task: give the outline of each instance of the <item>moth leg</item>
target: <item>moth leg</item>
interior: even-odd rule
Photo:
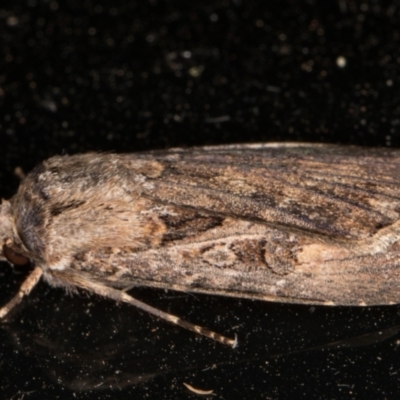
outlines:
[[[22,284],[17,294],[4,306],[0,310],[0,319],[2,319],[16,306],[21,302],[23,298],[29,294],[36,285],[40,279],[43,273],[43,269],[39,267],[35,267],[34,269]]]
[[[192,324],[178,317],[155,308],[134,298],[123,291],[112,288],[98,282],[86,279],[81,275],[64,271],[58,271],[52,270],[51,275],[59,280],[97,294],[104,297],[112,299],[118,302],[123,302],[132,305],[157,317],[214,340],[223,344],[228,345],[234,348],[237,346],[237,338],[233,339],[228,338],[203,327]]]

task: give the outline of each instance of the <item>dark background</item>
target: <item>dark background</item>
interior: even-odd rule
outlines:
[[[125,152],[178,146],[267,141],[302,141],[398,147],[400,118],[399,71],[400,57],[400,2],[227,0],[194,2],[182,1],[54,1],[26,0],[0,9],[0,170],[1,196],[8,199],[19,186],[13,171],[18,166],[27,171],[42,160],[55,154],[101,151]],[[184,381],[197,388],[214,390],[217,399],[373,399],[397,399],[400,362],[398,307],[354,308],[331,308],[283,305],[143,289],[132,292],[135,296],[151,304],[228,335],[238,332],[240,347],[234,351],[127,307],[81,293],[72,297],[42,282],[8,323],[0,328],[0,385],[1,399],[174,399],[195,397],[183,385]],[[5,263],[1,265],[0,299],[3,303],[14,294],[25,275],[24,268],[12,269]]]

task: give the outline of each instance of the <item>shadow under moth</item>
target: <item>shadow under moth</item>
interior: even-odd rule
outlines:
[[[400,303],[400,150],[309,144],[272,144],[217,146],[126,154],[86,154],[54,157],[38,165],[23,180],[16,195],[9,200],[3,200],[0,210],[0,257],[14,264],[32,263],[34,268],[15,297],[0,310],[1,319],[29,293],[42,276],[50,285],[83,289],[122,302],[132,304],[155,315],[226,344],[234,345],[236,341],[187,322],[142,303],[125,292],[133,286],[142,286],[279,302],[325,305],[361,306]]]

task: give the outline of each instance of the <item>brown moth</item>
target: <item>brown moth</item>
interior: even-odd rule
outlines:
[[[127,154],[88,154],[54,157],[37,166],[22,182],[16,195],[0,205],[0,222],[1,258],[20,265],[29,261],[36,266],[15,297],[0,310],[0,317],[4,317],[34,287],[42,275],[52,286],[77,287],[117,300],[133,304],[156,315],[232,346],[234,341],[166,314],[134,299],[124,291],[134,285],[289,303],[359,306],[400,303],[400,150],[280,143],[221,146]]]

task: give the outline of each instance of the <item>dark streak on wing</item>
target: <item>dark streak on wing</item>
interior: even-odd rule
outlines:
[[[174,241],[195,236],[199,233],[205,231],[216,228],[222,225],[224,218],[215,216],[205,215],[189,210],[180,210],[179,214],[160,214],[159,218],[163,221],[167,228],[167,232],[163,236],[161,245],[165,245],[167,242]]]

